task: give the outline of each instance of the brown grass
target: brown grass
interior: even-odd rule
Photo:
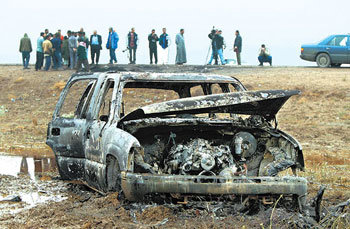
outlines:
[[[60,82],[56,82],[52,87],[52,90],[55,90],[62,91],[66,84],[66,82],[62,81],[58,81]]]
[[[296,89],[301,90],[302,94],[291,98],[285,105],[278,114],[279,128],[289,133],[299,140],[303,148],[306,166],[306,171],[298,174],[310,180],[309,191],[314,195],[320,184],[325,184],[329,187],[324,199],[341,201],[350,198],[350,90],[350,76],[348,68],[327,69],[309,68],[259,68],[235,72],[229,68],[224,68],[219,74],[235,76],[252,90],[277,89]],[[24,155],[53,155],[45,143],[47,124],[50,120],[59,95],[69,77],[73,72],[69,71],[41,72],[36,72],[32,70],[24,71],[19,67],[10,67],[0,66],[0,92],[0,102],[8,111],[0,119],[0,151]],[[153,92],[149,92],[141,97],[136,96],[130,89],[127,93],[127,103],[132,109],[155,102],[160,102],[176,96],[168,93],[161,95]],[[200,93],[196,89],[194,93]],[[288,170],[286,173],[291,174]]]

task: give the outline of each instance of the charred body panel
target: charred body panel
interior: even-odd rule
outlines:
[[[300,93],[299,91],[275,90],[248,92],[238,79],[232,77],[197,74],[187,74],[103,73],[94,75],[73,75],[62,92],[48,129],[47,143],[53,150],[57,158],[59,171],[63,179],[81,179],[102,191],[114,191],[122,188],[128,198],[135,199],[133,193],[139,197],[148,193],[169,193],[174,192],[186,194],[235,194],[239,195],[282,194],[286,193],[302,196],[306,193],[306,182],[296,177],[286,179],[273,177],[287,168],[304,170],[304,161],[300,144],[291,136],[277,129],[276,114],[289,98]],[[122,97],[124,88],[151,88],[173,90],[179,95],[180,99],[153,104],[136,109],[123,117],[123,106]],[[91,80],[83,93],[72,118],[61,117],[60,111],[71,86],[79,80]],[[100,116],[99,112],[108,90],[113,90],[108,114]],[[189,88],[200,85],[205,95],[192,97]],[[218,84],[222,90],[220,94],[212,94],[211,88],[212,84]],[[220,114],[228,114],[230,118],[221,118]],[[235,92],[230,91],[229,85],[233,86]]]
[[[228,113],[254,115],[262,115],[269,120],[273,119],[276,114],[283,105],[291,96],[300,94],[300,91],[274,90],[269,91],[263,91],[249,92],[251,91],[219,94],[204,96],[199,96],[191,98],[187,98],[149,105],[136,110],[123,118],[124,121],[141,118],[156,117],[177,114],[196,114],[212,112],[215,113]]]
[[[225,195],[233,194],[240,195],[256,195],[279,194],[296,195],[300,197],[300,204],[304,205],[307,192],[307,181],[305,178],[297,177],[284,177],[280,178],[274,177],[238,177],[227,179],[225,177],[211,176],[170,175],[161,175],[139,174],[124,172],[122,172],[122,186],[128,199],[133,200],[139,200],[148,193],[171,193],[194,194],[202,194]]]

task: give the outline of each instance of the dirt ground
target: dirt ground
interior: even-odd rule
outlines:
[[[279,128],[293,135],[302,144],[307,171],[297,173],[309,180],[309,195],[314,196],[321,184],[328,186],[323,201],[324,207],[350,199],[350,68],[332,68],[324,69],[309,67],[247,67],[167,66],[118,66],[114,70],[125,70],[163,72],[200,72],[235,76],[250,90],[277,89],[299,89],[303,94],[291,98],[278,114]],[[276,228],[296,227],[291,222],[294,216],[278,208],[270,219],[272,213],[270,209],[253,216],[246,216],[235,214],[223,217],[214,212],[215,205],[210,205],[204,210],[194,210],[175,207],[171,205],[132,205],[119,201],[116,194],[102,196],[90,190],[85,190],[83,186],[70,184],[57,180],[57,171],[40,175],[46,179],[39,179],[34,186],[51,187],[51,182],[60,187],[60,195],[66,197],[61,202],[50,201],[14,214],[0,212],[0,227],[11,228],[45,228],[49,227],[82,228],[154,228],[161,227],[180,228],[262,228],[272,226]],[[24,70],[19,66],[0,66],[0,152],[18,155],[48,157],[52,156],[52,152],[45,144],[47,124],[50,120],[60,92],[73,71],[45,71]],[[3,196],[15,193],[10,187],[23,187],[29,178],[0,176],[0,186]],[[339,218],[338,223],[329,226],[350,227],[350,222],[341,223]],[[16,209],[18,203],[14,203],[12,208]]]

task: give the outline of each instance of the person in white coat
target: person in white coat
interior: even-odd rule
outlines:
[[[166,28],[163,28],[162,31],[163,33],[160,35],[159,40],[159,44],[160,48],[158,50],[160,51],[158,52],[159,62],[161,64],[168,64],[169,51],[169,47],[171,42],[170,37],[166,32]]]

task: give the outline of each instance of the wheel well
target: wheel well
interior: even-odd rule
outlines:
[[[119,191],[120,189],[121,182],[120,179],[120,166],[118,160],[114,155],[108,154],[106,157],[106,163],[104,183],[104,190],[105,192],[114,191]],[[114,160],[114,163],[109,164],[110,160],[111,161]],[[117,168],[115,167],[113,166],[117,166]]]
[[[106,164],[109,160],[113,159],[117,160],[117,159],[114,155],[109,153],[109,154],[106,155]]]
[[[119,169],[120,167],[119,162],[117,158],[112,154],[107,154],[106,157],[106,170],[108,165],[110,161],[111,160],[115,160],[117,162]]]
[[[323,54],[324,54],[328,55],[329,59],[330,57],[330,62],[332,65],[332,60],[330,55],[329,55],[330,54],[324,51],[320,51],[322,52],[318,52],[316,55],[315,60],[316,62],[317,60],[318,55]]]

